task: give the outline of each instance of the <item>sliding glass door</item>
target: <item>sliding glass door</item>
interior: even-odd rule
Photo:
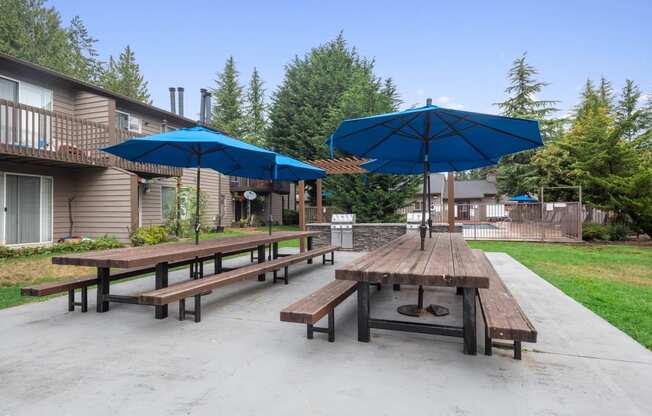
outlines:
[[[52,179],[48,177],[20,175],[5,173],[3,178],[4,202],[4,220],[3,227],[5,244],[23,244],[47,242],[52,241]]]

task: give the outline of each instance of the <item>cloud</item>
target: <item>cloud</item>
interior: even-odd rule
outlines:
[[[447,96],[441,96],[436,100],[440,103],[445,104],[451,101],[451,98]]]
[[[465,109],[463,104],[453,103],[448,105],[448,108],[459,110]]]
[[[419,89],[416,91],[417,95],[422,96],[424,95],[424,91],[423,89]]]

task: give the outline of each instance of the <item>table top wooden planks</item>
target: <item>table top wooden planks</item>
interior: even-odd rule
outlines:
[[[389,284],[403,284],[433,286],[466,287],[485,288],[489,287],[489,278],[486,271],[468,246],[460,233],[433,233],[432,238],[426,237],[424,250],[420,251],[420,238],[419,233],[406,233],[406,234],[352,262],[336,269],[336,279]]]
[[[278,242],[300,238],[313,237],[319,235],[319,231],[287,231],[285,232],[275,232],[270,235],[261,233],[244,236],[231,237],[201,241],[197,245],[193,242],[168,243],[152,246],[131,247],[71,254],[52,258],[52,264],[97,267],[130,268],[155,265],[164,262],[173,262],[221,253],[232,253],[240,250],[253,249],[260,245],[265,245]]]

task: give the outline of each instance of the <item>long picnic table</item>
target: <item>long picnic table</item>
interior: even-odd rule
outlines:
[[[336,270],[335,275],[336,279],[358,281],[357,297],[358,337],[359,342],[370,342],[370,328],[374,328],[459,337],[464,338],[464,354],[477,354],[476,328],[476,305],[475,300],[478,288],[489,288],[489,277],[463,238],[462,233],[434,233],[431,238],[426,238],[424,251],[420,250],[420,234],[409,232],[395,240]],[[462,308],[463,312],[462,327],[370,318],[369,285],[375,283],[454,287],[461,288],[463,295]]]
[[[314,231],[288,231],[269,234],[254,234],[245,236],[231,237],[201,241],[197,244],[190,242],[169,243],[152,246],[133,247],[96,251],[52,257],[52,264],[97,267],[97,312],[101,313],[109,311],[109,302],[141,304],[138,296],[110,295],[110,268],[128,269],[154,266],[155,276],[155,289],[168,287],[168,273],[170,265],[191,264],[191,278],[203,278],[203,260],[212,256],[216,274],[222,271],[222,257],[226,255],[257,250],[257,260],[260,264],[265,261],[265,245],[271,245],[274,258],[278,257],[278,242],[306,238],[308,251],[312,248],[312,239],[320,233]],[[169,315],[167,305],[156,305],[154,318],[163,319]]]

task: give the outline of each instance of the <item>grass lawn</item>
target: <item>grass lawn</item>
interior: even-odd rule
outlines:
[[[20,287],[47,282],[67,280],[93,274],[95,269],[86,267],[51,265],[51,255],[41,255],[15,259],[0,259],[0,309],[31,302],[47,300],[52,297],[20,297]],[[265,226],[257,228],[227,228],[221,233],[203,233],[199,235],[201,240],[232,237],[256,233],[269,232]],[[285,231],[298,231],[298,226],[274,226],[272,232]],[[299,247],[299,240],[290,240],[279,243],[279,247]]]
[[[487,251],[505,252],[561,290],[635,339],[647,348],[652,350],[652,248],[617,244],[618,245],[589,244],[581,245],[481,241],[469,241],[470,246]]]

